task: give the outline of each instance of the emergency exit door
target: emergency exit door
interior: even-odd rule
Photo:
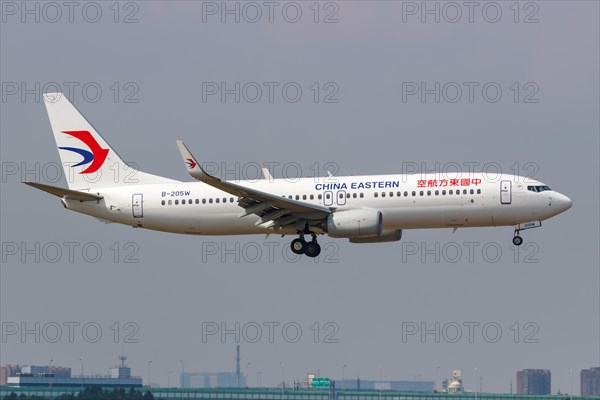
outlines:
[[[501,185],[500,190],[500,196],[501,204],[511,204],[512,200],[512,182],[508,180],[504,180],[499,184]]]
[[[133,194],[132,199],[132,207],[133,217],[136,218],[142,218],[143,216],[143,195],[141,194]]]

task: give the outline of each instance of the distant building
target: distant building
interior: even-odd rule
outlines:
[[[71,368],[67,367],[57,366],[49,366],[49,373],[53,374],[56,377],[70,377],[71,375]]]
[[[54,377],[71,377],[71,368],[56,366],[29,366],[8,365],[0,367],[0,386],[8,385],[8,378],[20,376],[25,377],[39,376]]]
[[[345,390],[381,390],[405,392],[426,392],[431,393],[434,389],[434,381],[412,381],[406,380],[384,381],[378,381],[358,379],[354,380],[347,379],[345,380],[335,380],[335,388],[338,390],[344,389]]]
[[[0,366],[0,386],[4,386],[7,385],[7,378],[9,377],[16,376],[18,372],[19,374],[21,371],[21,367],[17,365],[9,365],[11,364],[4,366]]]
[[[600,367],[594,367],[596,368],[585,369],[581,370],[580,376],[581,396],[600,396]]]
[[[120,356],[121,365],[111,369],[110,375],[79,376],[72,377],[70,368],[55,366],[22,366],[19,371],[6,378],[7,386],[20,387],[27,387],[31,386],[44,387],[77,387],[81,386],[126,387],[142,387],[142,377],[133,377],[129,368],[124,363],[126,356]]]
[[[126,379],[131,377],[131,369],[125,365],[126,356],[125,355],[121,355],[120,354],[119,359],[121,361],[121,365],[117,366],[114,367],[110,369],[110,374],[111,378]],[[150,384],[149,381],[148,384]]]
[[[441,384],[442,390],[442,392],[447,392],[448,385],[449,383],[449,379],[446,378],[442,380],[442,386]]]
[[[442,392],[455,394],[464,392],[462,373],[462,370],[452,370],[452,378],[448,379],[442,379]]]
[[[233,372],[203,372],[199,373],[189,372],[182,372],[180,376],[181,388],[229,388],[246,387],[246,377],[241,373],[239,377],[239,382],[237,373]]]
[[[549,370],[545,369],[525,369],[517,372],[517,394],[534,395],[549,395],[551,392],[551,374]]]

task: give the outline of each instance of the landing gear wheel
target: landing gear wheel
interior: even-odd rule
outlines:
[[[318,256],[321,252],[321,248],[319,244],[315,241],[313,241],[306,243],[306,245],[305,254],[309,257],[313,258]]]
[[[307,242],[302,238],[296,238],[298,239],[294,239],[291,243],[291,249],[293,253],[298,254],[303,254],[306,252],[307,246]]]
[[[516,236],[513,237],[512,241],[515,246],[520,246],[523,242],[523,240],[521,236],[516,235]]]

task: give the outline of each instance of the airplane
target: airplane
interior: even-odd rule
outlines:
[[[253,181],[239,181],[223,180],[206,172],[182,141],[176,142],[188,172],[197,182],[184,182],[139,171],[126,163],[62,93],[46,93],[44,100],[69,189],[28,181],[23,183],[58,197],[66,209],[92,216],[102,221],[166,232],[196,235],[229,235],[262,234],[298,235],[289,245],[294,253],[314,257],[320,254],[319,235],[348,239],[352,243],[376,243],[400,241],[403,230],[427,228],[452,228],[514,226],[513,245],[523,244],[521,230],[540,227],[542,221],[568,210],[572,205],[571,199],[539,181],[526,177],[504,174],[491,181],[483,173],[411,174],[348,176],[330,176],[314,178],[273,179],[268,170],[263,170],[264,178]]]

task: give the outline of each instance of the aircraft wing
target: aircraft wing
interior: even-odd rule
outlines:
[[[193,178],[233,195],[239,197],[238,205],[246,210],[240,214],[240,218],[252,214],[256,214],[261,218],[256,224],[265,227],[277,228],[294,224],[303,227],[306,222],[321,220],[326,217],[332,212],[329,208],[296,200],[247,187],[228,181],[224,181],[205,172],[182,141],[177,141],[178,148],[186,164],[188,171]]]

